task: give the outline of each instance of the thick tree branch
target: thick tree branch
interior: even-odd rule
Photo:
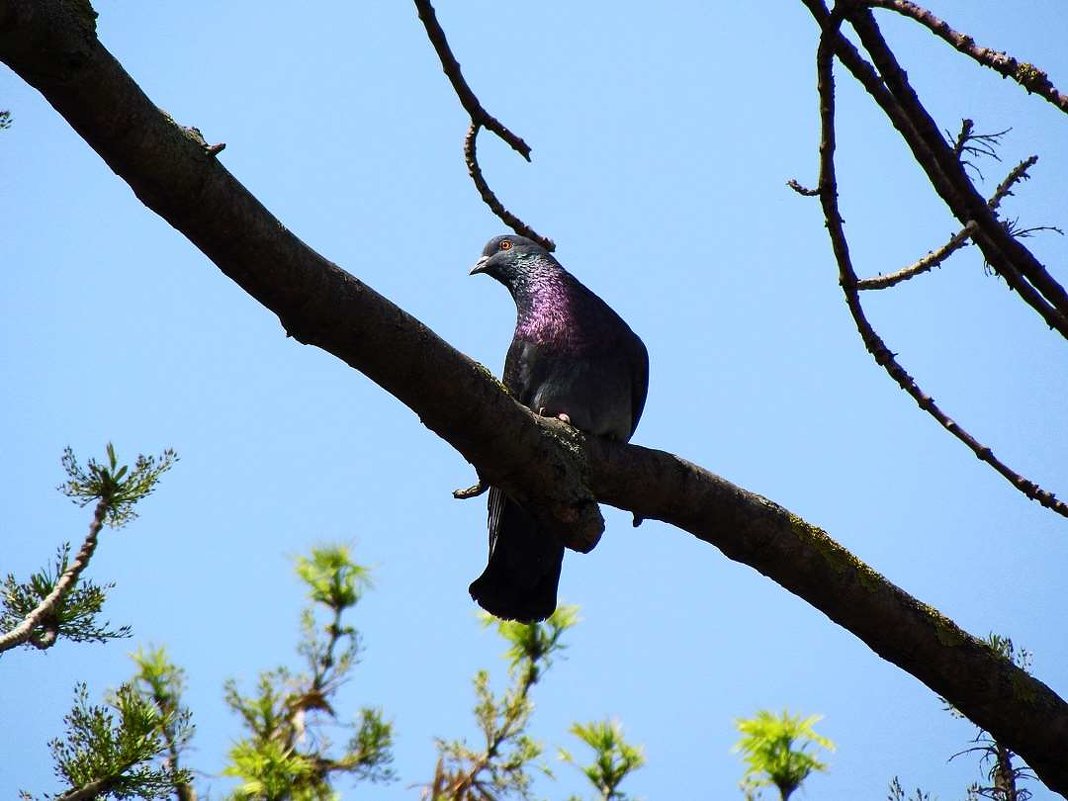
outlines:
[[[732,560],[747,564],[820,610],[838,624],[863,640],[874,652],[912,674],[956,706],[938,687],[951,686],[955,698],[968,698],[967,717],[985,729],[979,718],[996,721],[1000,731],[990,733],[1023,757],[1046,785],[1068,798],[1068,764],[1063,757],[1068,731],[1065,702],[1042,683],[1037,695],[1017,682],[1026,674],[935,610],[892,584],[829,537],[823,530],[810,524],[770,500],[744,490],[676,456],[632,445],[626,446],[591,438],[586,447],[590,455],[592,489],[601,501],[670,523],[717,547]],[[1005,739],[1008,735],[1032,749],[1026,753]],[[1040,735],[1029,727],[1037,724],[1048,728]]]
[[[558,531],[574,525],[581,531],[573,545],[591,547],[601,524],[594,498],[681,527],[760,571],[826,613],[886,659],[912,673],[1028,761],[1049,787],[1068,793],[1068,768],[1063,759],[1063,743],[1068,741],[1068,705],[1049,689],[851,556],[822,532],[781,508],[670,454],[590,439],[559,422],[537,417],[509,398],[487,371],[447,345],[424,325],[310,249],[290,233],[187,132],[154,106],[96,39],[88,9],[69,0],[0,0],[0,58],[38,90],[147,204],[201,249],[219,268],[277,316],[292,335],[336,355],[393,394],[477,467],[484,480],[547,506]]]

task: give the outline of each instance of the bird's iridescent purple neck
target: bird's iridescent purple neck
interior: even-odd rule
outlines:
[[[516,303],[517,313],[516,336],[524,340],[579,344],[584,338],[582,328],[583,302],[588,294],[575,278],[568,273],[551,257],[531,256],[524,269],[518,270],[515,277],[508,287]]]

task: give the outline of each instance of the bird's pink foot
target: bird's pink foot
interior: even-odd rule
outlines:
[[[571,420],[569,415],[565,413],[552,414],[548,413],[546,407],[539,407],[536,413],[540,416],[547,417],[554,417],[571,426]]]

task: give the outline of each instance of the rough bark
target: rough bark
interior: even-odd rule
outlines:
[[[419,415],[423,423],[476,465],[482,477],[536,504],[547,521],[579,532],[569,544],[583,551],[594,545],[602,525],[594,498],[679,527],[720,549],[728,558],[748,564],[817,608],[866,643],[873,651],[915,676],[1024,759],[1050,788],[1068,795],[1068,704],[1044,685],[855,558],[820,530],[780,507],[669,453],[586,438],[556,421],[539,419],[509,398],[489,372],[449,346],[424,325],[298,240],[224,169],[195,129],[182,128],[152,103],[96,38],[91,8],[78,0],[0,0],[0,60],[33,85],[146,204],[204,252],[221,270],[278,317],[289,335],[328,351],[376,382]]]

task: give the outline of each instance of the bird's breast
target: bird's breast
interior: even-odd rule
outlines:
[[[517,340],[506,365],[506,384],[522,403],[537,412],[551,416],[566,414],[574,426],[588,433],[620,440],[629,439],[632,422],[630,375],[622,363],[618,352],[574,347],[568,343],[528,342]]]

